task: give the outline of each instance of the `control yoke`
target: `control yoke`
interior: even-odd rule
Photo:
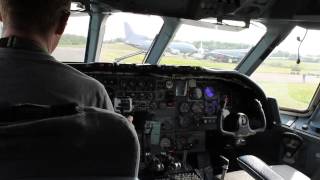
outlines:
[[[225,135],[232,136],[236,138],[240,139],[254,135],[257,133],[266,131],[265,130],[267,125],[265,114],[262,105],[259,100],[255,99],[254,102],[255,106],[258,108],[260,117],[258,118],[262,121],[263,125],[261,128],[256,129],[252,129],[250,126],[250,121],[247,115],[239,112],[237,115],[238,130],[233,132],[224,130],[224,121],[226,117],[225,116],[223,112],[226,110],[225,107],[223,107],[220,119],[220,128],[221,132]]]

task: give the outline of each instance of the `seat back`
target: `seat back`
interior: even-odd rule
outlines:
[[[26,178],[33,179],[62,179],[66,178],[77,179],[137,179],[140,153],[140,148],[137,135],[132,124],[128,122],[126,118],[109,111],[93,108],[82,108],[76,107],[77,113],[70,114],[63,116],[53,117],[42,119],[35,119],[26,121],[16,118],[14,122],[3,119],[0,125],[0,179],[22,179]],[[35,112],[39,113],[39,106],[36,106],[37,110]],[[49,113],[48,108],[43,108]],[[30,104],[27,108],[33,108]]]

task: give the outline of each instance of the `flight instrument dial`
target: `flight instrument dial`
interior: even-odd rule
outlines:
[[[188,113],[190,110],[190,105],[187,103],[185,102],[181,104],[179,108],[180,113]]]
[[[203,96],[202,90],[199,88],[192,88],[190,91],[190,98],[194,100],[198,100],[202,98]]]

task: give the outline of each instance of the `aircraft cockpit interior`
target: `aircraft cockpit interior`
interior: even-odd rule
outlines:
[[[71,13],[65,32],[56,50],[51,54],[54,58],[100,83],[108,94],[115,112],[94,107],[84,107],[74,104],[55,105],[49,104],[32,105],[28,104],[5,108],[0,107],[1,114],[16,120],[9,123],[0,123],[0,153],[0,165],[3,169],[3,179],[68,179],[159,180],[320,180],[320,47],[320,1],[314,0],[183,0],[72,0]],[[56,131],[64,135],[56,137]],[[83,121],[87,118],[93,121]]]

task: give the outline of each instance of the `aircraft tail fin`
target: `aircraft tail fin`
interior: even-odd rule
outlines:
[[[147,38],[149,37],[142,35],[138,34],[135,32],[134,32],[132,28],[129,24],[130,23],[125,22],[124,24],[125,36],[125,43],[133,46],[143,50],[148,50],[151,45],[152,41]]]
[[[130,25],[129,25],[126,21],[124,25],[125,27],[125,38],[128,39],[133,38],[131,37],[136,37],[137,35],[132,29]]]

